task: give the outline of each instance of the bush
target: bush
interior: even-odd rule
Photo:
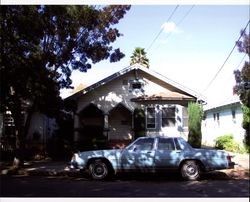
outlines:
[[[216,138],[215,143],[215,148],[223,150],[225,150],[233,152],[238,152],[242,153],[242,148],[240,148],[240,145],[235,141],[234,140],[233,135],[231,134],[227,134]]]
[[[201,147],[202,137],[201,127],[201,123],[203,115],[203,109],[201,105],[197,103],[189,103],[188,106],[188,117],[189,115],[188,124],[189,131],[188,136],[188,141],[192,147],[199,148]]]

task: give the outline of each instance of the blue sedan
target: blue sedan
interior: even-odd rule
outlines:
[[[80,152],[74,154],[71,160],[71,168],[74,168],[87,171],[93,179],[99,180],[104,179],[119,172],[134,172],[132,171],[149,172],[167,171],[174,170],[179,171],[184,179],[189,180],[196,180],[200,178],[201,172],[206,172],[214,170],[227,169],[234,168],[235,163],[231,161],[231,157],[227,152],[220,150],[197,149],[193,148],[181,137],[140,137],[124,149],[102,150]]]

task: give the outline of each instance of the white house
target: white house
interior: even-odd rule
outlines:
[[[205,114],[204,119],[202,125],[202,138],[203,144],[213,146],[215,143],[215,139],[220,136],[227,134],[232,134],[234,138],[234,140],[241,144],[244,138],[244,130],[242,127],[243,113],[241,108],[241,104],[238,97],[234,95],[234,97],[219,105],[207,107],[204,111]]]
[[[134,129],[135,127],[135,109],[142,109],[145,113],[145,131],[146,135],[150,135],[181,136],[187,139],[187,108],[188,102],[200,100],[199,94],[145,67],[137,64],[126,68],[78,92],[67,98],[67,100],[74,100],[76,104],[77,108],[74,118],[74,140],[80,144],[85,141],[87,137],[91,137],[95,133],[97,137],[102,137],[110,143],[115,142],[122,142],[127,143],[134,139],[135,135]]]

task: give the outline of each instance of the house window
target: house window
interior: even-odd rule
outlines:
[[[152,129],[156,128],[156,115],[155,108],[151,107],[149,108],[147,108],[146,115],[146,124],[148,129]]]
[[[218,113],[216,113],[216,118],[218,126],[220,125],[220,114]]]
[[[232,111],[232,119],[233,123],[236,123],[236,113],[234,109]]]
[[[169,107],[165,108],[166,107],[162,108],[162,127],[171,127],[175,126],[176,121],[175,116],[176,108],[174,107]]]

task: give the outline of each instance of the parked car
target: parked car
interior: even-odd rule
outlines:
[[[231,161],[231,157],[227,152],[220,150],[197,149],[193,148],[181,137],[140,137],[124,149],[101,150],[80,152],[73,155],[71,162],[71,168],[88,171],[92,178],[98,180],[104,179],[119,172],[130,172],[134,171],[149,172],[167,171],[174,170],[179,171],[184,179],[189,180],[196,180],[200,178],[202,172],[206,172],[214,170],[227,169],[234,168],[235,163]]]

